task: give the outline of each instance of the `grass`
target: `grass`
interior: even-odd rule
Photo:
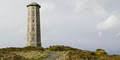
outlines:
[[[34,50],[39,51],[44,51],[44,48],[40,47],[35,48],[37,47],[26,47],[22,48],[14,47],[9,47],[11,48],[6,48],[0,49],[0,52],[9,51],[9,52],[16,51],[30,51]]]
[[[82,49],[73,48],[68,46],[60,45],[54,45],[56,46],[51,46],[48,48],[47,49],[51,51],[53,51],[59,54],[60,54],[62,55],[58,58],[56,59],[59,60],[120,60],[120,55],[110,55],[112,56],[108,55],[108,54],[105,50],[101,49],[98,49],[95,51],[81,50]]]
[[[48,54],[49,51],[55,52],[55,53],[60,55],[61,56],[56,59],[59,60],[120,60],[120,55],[108,55],[108,54],[105,50],[101,49],[97,49],[96,51],[80,50],[82,49],[73,48],[68,46],[60,45],[56,45],[54,46],[50,46],[49,48],[45,48],[37,47],[39,48],[35,47],[28,47],[20,48],[16,48],[10,47],[12,48],[6,48],[0,49],[0,60],[43,60],[43,58],[45,58],[49,56],[49,52]]]
[[[60,45],[54,45],[56,46],[51,46],[48,48],[47,49],[51,51],[64,51],[75,50],[79,50],[81,49],[73,48],[68,46]]]
[[[44,51],[44,48],[39,47],[35,48],[37,47],[30,47],[18,48],[12,47],[10,48],[6,48],[0,49],[0,60],[2,59],[5,60],[11,60],[9,59],[15,60],[19,60],[17,59],[22,60],[39,60],[43,58],[48,55],[47,52]],[[33,59],[34,57],[37,58],[39,59]]]

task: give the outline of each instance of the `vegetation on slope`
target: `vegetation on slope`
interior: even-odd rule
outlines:
[[[67,46],[62,46],[64,45],[60,46],[62,45],[58,45],[54,46],[50,46],[48,49],[48,50],[53,51],[62,55],[56,59],[59,60],[120,60],[120,56],[119,55],[115,55],[109,56],[107,52],[105,50],[101,49],[97,49],[96,51],[92,51],[82,50],[74,48]]]
[[[48,53],[44,51],[44,48],[40,48],[30,47],[26,47],[24,48],[6,48],[0,49],[0,60],[41,60],[43,58],[47,57],[49,54]]]
[[[49,57],[49,51],[52,52],[53,52],[60,55],[56,60],[120,60],[120,55],[108,55],[108,54],[105,50],[101,49],[97,49],[96,51],[80,50],[82,49],[73,48],[68,46],[60,45],[57,45],[53,46],[49,46],[51,47],[44,49],[46,48],[38,48],[32,47],[18,48],[6,48],[0,49],[0,60],[42,60],[42,59],[47,57],[48,55]]]
[[[80,49],[69,47],[70,46],[58,45],[54,45],[56,46],[51,46],[48,48],[47,49],[51,51],[67,51],[74,50],[78,50]]]

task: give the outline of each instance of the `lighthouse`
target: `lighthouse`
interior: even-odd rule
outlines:
[[[27,5],[28,10],[28,14],[27,27],[27,36],[26,41],[27,39],[26,46],[37,47],[41,47],[41,37],[40,24],[40,10],[41,6],[35,2],[30,3],[32,4]]]

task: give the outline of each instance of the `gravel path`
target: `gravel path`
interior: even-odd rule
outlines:
[[[55,54],[55,53],[50,51],[49,53],[50,55],[46,58],[42,60],[57,60],[55,59],[61,55]]]

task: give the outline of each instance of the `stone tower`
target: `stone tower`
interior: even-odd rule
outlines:
[[[26,45],[28,46],[35,47],[41,47],[41,38],[40,25],[40,17],[39,8],[41,8],[41,6],[35,2],[32,3],[28,5],[27,6],[28,10],[28,14],[27,27],[27,41]]]

